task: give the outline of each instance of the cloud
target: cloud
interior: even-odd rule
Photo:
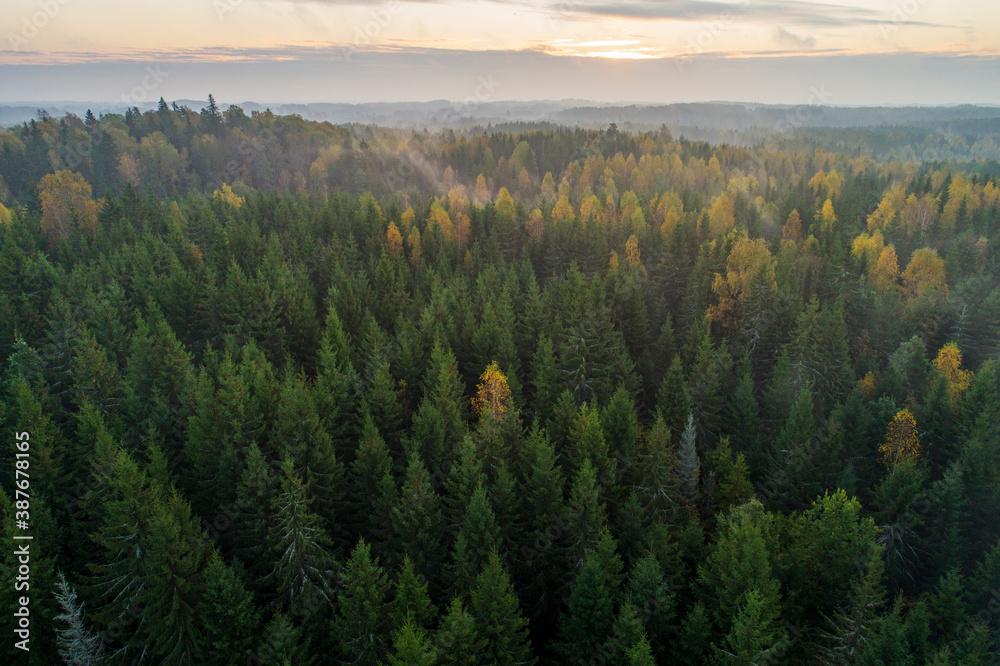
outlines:
[[[781,26],[777,26],[775,32],[774,40],[780,45],[796,48],[802,48],[811,49],[815,47],[816,43],[816,38],[808,35],[801,36],[794,33]]]
[[[911,20],[898,21],[893,19],[890,13],[868,8],[826,3],[804,2],[800,0],[771,0],[767,2],[757,2],[753,0],[738,0],[734,2],[722,2],[715,0],[629,0],[611,3],[601,0],[560,0],[550,5],[549,10],[562,18],[583,17],[608,17],[632,19],[698,21],[718,19],[723,14],[774,24],[787,24],[835,27],[874,25],[890,22],[896,25],[919,25],[939,27],[948,27]]]

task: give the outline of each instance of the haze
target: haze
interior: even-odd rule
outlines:
[[[159,99],[204,99],[209,91],[222,101],[341,102],[417,101],[436,99],[489,101],[574,98],[604,102],[672,102],[728,100],[792,104],[1000,104],[1000,6],[988,0],[882,0],[874,1],[750,0],[726,1],[666,0],[556,0],[552,2],[430,1],[422,2],[360,2],[280,0],[175,0],[165,3],[96,0],[6,0],[0,8],[0,104],[34,101],[127,101],[138,104]]]

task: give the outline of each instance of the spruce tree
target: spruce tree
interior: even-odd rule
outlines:
[[[439,659],[442,664],[453,664],[465,666],[473,666],[483,663],[480,659],[480,655],[486,646],[485,640],[478,635],[476,620],[466,609],[462,601],[457,598],[453,598],[435,636],[434,642],[438,650]]]
[[[337,614],[331,627],[342,657],[348,663],[376,665],[389,651],[390,622],[390,608],[387,600],[390,584],[377,559],[372,558],[369,547],[362,538],[354,548],[344,568],[340,590],[337,596]]]
[[[474,619],[476,631],[484,645],[477,656],[481,663],[508,665],[534,664],[528,630],[528,622],[521,614],[518,599],[497,553],[493,552],[477,579],[471,595],[471,613]]]
[[[62,611],[55,619],[66,624],[66,628],[57,630],[57,642],[59,657],[69,666],[91,666],[102,661],[104,650],[103,641],[87,627],[83,601],[77,601],[77,594],[73,586],[68,583],[64,575],[60,572],[56,589],[54,594],[60,605]]]
[[[412,561],[406,556],[394,582],[394,597],[391,607],[391,625],[398,630],[409,619],[418,627],[428,630],[438,610],[431,602],[428,592],[428,584],[416,574]]]
[[[286,461],[283,468],[282,489],[276,501],[276,515],[268,530],[267,544],[273,564],[264,581],[275,593],[275,601],[294,614],[314,604],[328,605],[333,603],[332,580],[335,573],[335,564],[330,552],[329,538],[322,526],[322,519],[311,510],[304,484],[294,472],[290,462]]]
[[[200,602],[199,615],[204,623],[205,633],[203,657],[204,663],[216,665],[233,665],[244,662],[257,639],[260,628],[260,613],[254,605],[252,595],[230,567],[225,564],[217,553],[213,551],[205,570],[205,590]]]

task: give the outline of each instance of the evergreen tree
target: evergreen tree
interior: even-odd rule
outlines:
[[[657,393],[657,408],[662,415],[669,431],[676,441],[684,430],[686,423],[691,412],[690,401],[684,379],[684,370],[680,355],[675,355],[671,361],[670,366],[661,386]]]
[[[443,519],[440,500],[431,486],[429,475],[420,458],[411,453],[396,505],[390,511],[396,558],[405,553],[412,558],[417,572],[429,578],[440,572],[443,558]]]
[[[479,636],[477,628],[476,619],[466,610],[462,601],[454,597],[441,623],[434,640],[442,664],[460,664],[466,666],[474,666],[480,663],[480,655],[486,647],[485,640]]]
[[[77,592],[67,581],[64,575],[60,572],[57,587],[54,594],[60,605],[62,612],[55,619],[66,624],[66,629],[57,629],[57,641],[59,656],[68,666],[90,666],[98,663],[103,659],[104,647],[101,638],[87,628],[83,602],[77,602]]]
[[[213,552],[205,569],[205,590],[199,609],[199,615],[204,623],[206,637],[203,656],[206,664],[233,665],[244,662],[256,641],[260,627],[260,613],[254,605],[252,596],[231,568],[224,563],[219,555]]]
[[[528,622],[521,614],[518,599],[497,553],[493,552],[477,579],[471,595],[471,613],[474,619],[476,632],[484,644],[477,657],[483,663],[509,665],[534,664],[535,660],[531,655],[531,645],[528,634]]]
[[[681,482],[681,495],[688,504],[692,504],[697,501],[699,493],[700,461],[696,444],[696,434],[694,418],[693,414],[689,414],[686,427],[680,440],[680,444],[677,458],[678,472]]]
[[[394,649],[387,663],[391,666],[430,666],[437,663],[437,650],[432,645],[423,628],[412,620],[407,619],[401,628],[394,633],[393,642]]]
[[[272,569],[264,580],[276,593],[275,602],[280,603],[292,613],[296,613],[313,604],[333,604],[332,581],[335,564],[329,551],[330,543],[319,516],[312,512],[306,493],[305,486],[293,470],[290,462],[285,462],[283,469],[282,489],[277,499],[277,511],[273,524],[269,526],[267,541],[273,562]]]
[[[567,615],[560,621],[561,651],[567,660],[576,663],[587,660],[589,656],[600,652],[611,637],[614,620],[614,611],[619,593],[617,580],[621,567],[621,561],[614,552],[614,544],[605,532],[605,537],[595,550],[588,552],[575,578],[567,603]]]
[[[426,581],[422,581],[415,572],[412,561],[408,557],[404,557],[402,568],[398,572],[394,581],[394,588],[395,594],[391,608],[391,623],[397,629],[401,628],[409,619],[416,627],[428,629],[438,610],[431,602],[428,592],[428,585]]]
[[[471,499],[460,531],[456,540],[451,571],[452,591],[457,596],[465,596],[472,588],[477,574],[487,563],[491,552],[496,552],[499,545],[499,529],[484,486],[480,484],[476,488]]]
[[[631,601],[642,624],[653,653],[661,660],[667,656],[670,639],[670,624],[675,614],[675,596],[664,576],[658,560],[652,554],[637,560],[630,570],[627,587]]]
[[[331,627],[343,659],[350,663],[377,664],[389,650],[390,608],[386,600],[389,590],[389,581],[376,560],[371,557],[370,548],[362,538],[354,548],[349,559],[345,565],[337,598],[338,611]]]

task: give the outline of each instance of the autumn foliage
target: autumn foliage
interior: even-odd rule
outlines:
[[[50,247],[55,248],[69,233],[75,215],[78,224],[92,238],[96,230],[98,205],[91,197],[91,186],[80,174],[67,171],[59,171],[42,177],[38,187],[38,195],[42,209],[41,227],[46,234]]]
[[[945,263],[934,249],[923,248],[916,251],[902,276],[904,292],[911,299],[917,298],[932,290],[937,291],[940,296],[946,297],[948,293],[948,286],[946,282]]]
[[[235,209],[239,209],[243,203],[243,199],[233,192],[232,188],[227,184],[223,184],[221,189],[218,189],[213,192],[213,199],[222,201],[232,205]]]
[[[482,415],[488,412],[495,420],[502,421],[511,410],[511,394],[507,378],[500,369],[497,362],[493,360],[481,376],[476,395],[472,400],[472,406],[476,413]]]
[[[955,404],[964,391],[969,387],[973,373],[962,368],[962,354],[956,343],[948,343],[941,348],[934,362],[935,367],[946,379],[951,403]]]
[[[921,447],[918,437],[916,420],[909,410],[904,409],[898,412],[888,426],[886,439],[879,449],[887,466],[891,469],[901,462],[906,461],[915,461],[920,457]]]
[[[393,258],[400,256],[402,252],[402,237],[399,229],[394,223],[390,223],[387,229],[386,238],[389,253]]]

